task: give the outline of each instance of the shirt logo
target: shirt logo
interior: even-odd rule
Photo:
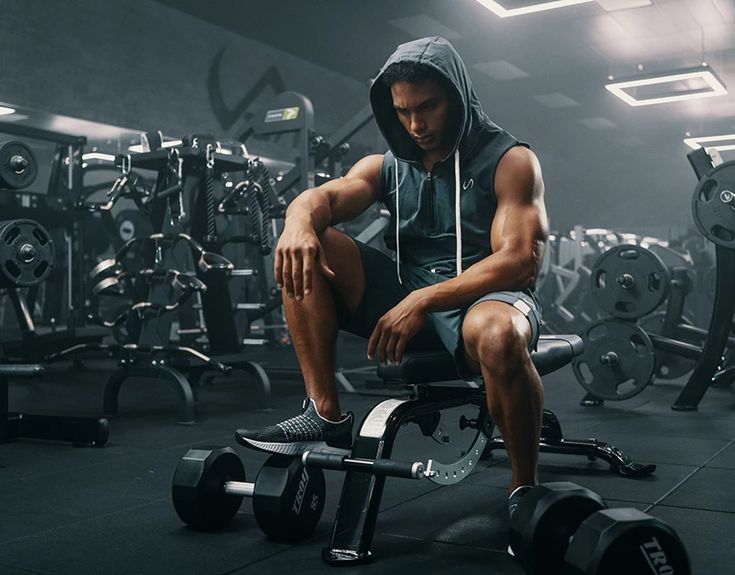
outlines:
[[[466,190],[473,187],[474,186],[474,182],[473,178],[469,178],[469,179],[464,181],[463,186],[463,190]]]

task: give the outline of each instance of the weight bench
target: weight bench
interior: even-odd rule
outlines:
[[[460,418],[460,428],[469,427],[476,430],[474,439],[462,458],[448,465],[430,460],[426,468],[428,479],[443,486],[457,483],[469,475],[484,452],[504,448],[503,440],[493,436],[493,425],[487,411],[483,386],[469,382],[465,385],[442,385],[438,383],[459,379],[450,353],[419,352],[406,354],[400,364],[378,366],[378,375],[385,383],[406,385],[411,393],[408,399],[387,399],[376,405],[363,420],[354,440],[350,457],[356,459],[389,460],[399,428],[406,423],[416,423],[424,435],[433,436],[439,426],[440,410],[469,405],[477,406],[477,419]],[[337,564],[370,561],[372,554],[370,549],[385,481],[385,474],[351,470],[346,472],[338,510],[329,546],[321,552],[326,563]],[[592,460],[599,458],[608,462],[611,470],[625,477],[640,477],[651,475],[656,466],[635,464],[617,448],[594,439],[570,440],[564,438],[558,420],[551,411],[544,410],[540,447],[541,452],[561,453],[586,456]],[[542,335],[532,359],[540,375],[548,374],[571,362],[572,358],[582,353],[583,343],[578,335]]]

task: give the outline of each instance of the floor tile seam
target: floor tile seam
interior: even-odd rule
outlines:
[[[707,464],[713,460],[732,445],[735,441],[735,439],[731,439],[729,442],[714,454],[703,464],[697,467],[667,492],[657,500],[648,506],[644,511],[646,513],[656,506],[660,504],[674,493],[690,479],[700,471],[705,468]]]
[[[157,503],[157,500],[152,500],[133,506],[108,512],[80,518],[45,530],[32,533],[0,542],[0,547],[27,539],[36,537],[83,523],[118,514],[150,506]]]
[[[57,475],[66,471],[75,470],[88,470],[98,467],[109,466],[110,461],[94,463],[67,468],[55,469],[37,474],[27,475],[23,474],[6,480],[0,480],[0,486],[6,483],[28,480],[36,478],[42,478],[48,475]],[[219,438],[225,438],[230,436],[219,436],[211,438],[199,439],[194,443],[178,444],[173,446],[149,450],[135,454],[124,454],[126,462],[148,456],[154,455],[161,452],[179,448],[184,448],[201,443],[214,441]]]
[[[7,566],[15,569],[19,569],[23,571],[26,571],[31,574],[38,575],[56,575],[52,572],[39,570],[7,563],[0,562],[0,567]]]
[[[735,515],[735,510],[730,511],[730,510],[708,508],[706,507],[699,507],[684,505],[675,505],[670,503],[668,504],[659,504],[655,505],[652,509],[680,509],[694,511],[701,511],[709,513],[719,513],[725,515]]]
[[[433,494],[442,489],[449,488],[453,487],[453,485],[438,485],[437,487],[431,490],[421,494],[415,496],[385,508],[378,513],[383,513],[394,509],[405,504],[416,500],[425,496]],[[484,485],[483,487],[488,487],[492,489],[496,489],[500,491],[504,491],[507,489],[505,487],[501,487]],[[483,484],[471,483],[466,484],[471,485],[477,486]]]
[[[426,492],[416,495],[402,501],[389,506],[379,510],[379,514],[382,514],[386,512],[394,509],[405,504],[416,500],[428,495],[435,493],[440,490],[448,486],[443,486],[443,485],[439,485]]]
[[[251,567],[259,563],[266,561],[291,550],[295,548],[295,546],[291,545],[283,549],[276,551],[268,555],[254,560],[234,568],[231,568],[223,572],[218,573],[217,575],[231,575],[246,568]]]
[[[468,545],[463,543],[430,538],[426,538],[404,534],[397,533],[393,533],[389,531],[382,531],[381,534],[383,536],[401,539],[447,545],[455,547],[460,547],[492,552],[507,555],[507,552],[503,549],[499,549],[478,545]]]

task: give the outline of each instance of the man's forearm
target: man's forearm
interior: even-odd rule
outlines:
[[[319,187],[306,190],[296,197],[289,205],[286,211],[286,224],[302,224],[313,228],[316,233],[320,233],[331,223],[332,217],[331,207],[328,195]]]
[[[530,287],[534,281],[535,265],[533,257],[521,258],[514,254],[498,252],[471,266],[458,277],[416,290],[411,294],[416,300],[416,304],[426,312],[442,311],[467,306],[488,293],[506,290],[520,290]]]

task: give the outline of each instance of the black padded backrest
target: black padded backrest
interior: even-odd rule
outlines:
[[[386,381],[405,383],[427,383],[459,379],[452,356],[447,351],[427,351],[407,353],[400,364],[380,364],[377,371],[378,377]],[[548,374],[562,367],[571,361],[573,357],[582,353],[583,347],[583,340],[577,335],[555,335],[540,335],[536,351],[532,352],[531,357],[540,375]]]

